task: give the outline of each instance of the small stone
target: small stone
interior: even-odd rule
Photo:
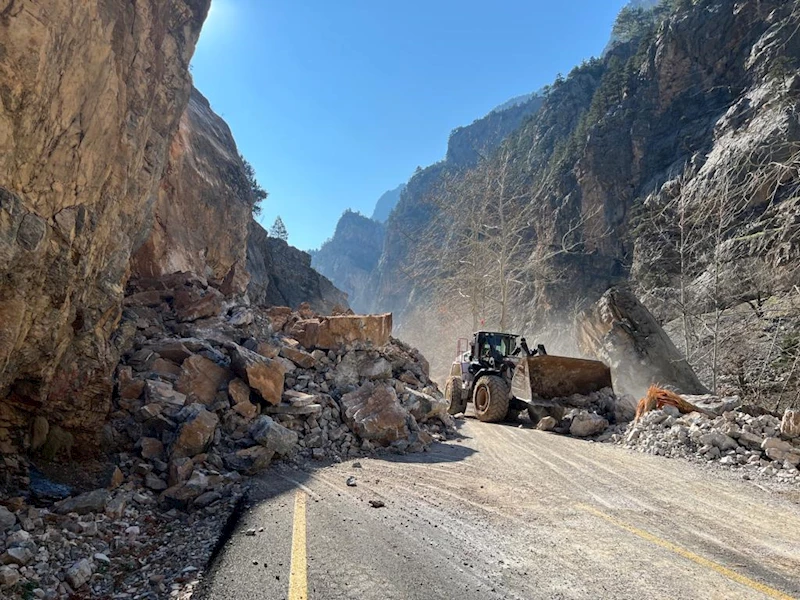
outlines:
[[[109,481],[108,489],[115,489],[119,487],[123,483],[125,478],[124,474],[118,466],[115,466]]]
[[[256,529],[252,528],[247,530],[246,529],[245,534],[247,536],[255,536],[256,534]]]
[[[141,456],[146,459],[152,459],[161,456],[164,450],[164,446],[162,442],[156,438],[144,437],[140,439],[141,449]]]
[[[356,487],[357,485],[356,478],[353,476],[349,476],[346,481],[346,485],[350,487]]]
[[[10,587],[15,585],[19,582],[20,578],[20,574],[18,570],[9,566],[0,566],[0,587]]]
[[[167,483],[153,473],[148,473],[145,478],[145,486],[150,489],[156,491],[161,491],[167,489]]]
[[[110,564],[110,559],[106,554],[102,553],[95,553],[93,557],[96,561],[106,564]]]
[[[90,560],[86,559],[83,559],[73,564],[67,571],[66,576],[67,581],[73,589],[77,589],[81,587],[90,579],[93,572],[93,566]]]
[[[372,508],[381,508],[385,506],[384,502],[380,500],[370,500],[369,503]]]
[[[202,494],[196,498],[193,502],[194,505],[200,508],[203,508],[212,504],[222,498],[221,493],[214,491],[209,491]]]
[[[0,563],[5,565],[14,564],[21,566],[25,566],[34,558],[34,554],[26,547],[13,547],[6,550],[0,557]]]
[[[558,424],[555,418],[551,416],[545,416],[539,420],[536,426],[536,429],[542,431],[552,431]]]
[[[15,525],[16,521],[16,516],[4,506],[0,506],[0,531],[3,531],[9,529]]]

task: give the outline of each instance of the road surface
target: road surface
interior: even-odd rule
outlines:
[[[634,453],[613,445],[600,444],[510,425],[488,425],[467,418],[461,425],[462,440],[437,445],[424,454],[363,459],[307,470],[276,466],[262,477],[234,534],[218,556],[198,594],[202,598],[227,599],[459,599],[732,599],[800,598],[800,491],[767,489],[727,473],[689,462]],[[371,508],[369,500],[381,500],[385,507]],[[345,485],[349,476],[356,477],[356,488]]]

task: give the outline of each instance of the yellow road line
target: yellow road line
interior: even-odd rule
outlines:
[[[780,591],[753,580],[721,565],[658,537],[646,531],[637,528],[615,518],[591,506],[581,504],[577,507],[609,522],[631,533],[661,547],[671,551],[680,556],[712,570],[738,583],[760,592],[769,597],[781,600],[796,600],[796,599]]]
[[[297,489],[295,498],[293,528],[288,600],[308,600],[307,585],[306,527],[306,493]]]

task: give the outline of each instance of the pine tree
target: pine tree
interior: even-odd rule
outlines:
[[[267,198],[268,193],[259,183],[256,178],[254,169],[250,163],[240,153],[240,158],[242,162],[243,168],[252,192],[252,212],[257,215],[261,213],[261,202]]]
[[[284,224],[280,216],[277,216],[269,232],[270,237],[278,238],[284,241],[288,241],[288,233]]]

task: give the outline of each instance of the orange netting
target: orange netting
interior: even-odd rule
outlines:
[[[667,405],[676,407],[680,412],[685,414],[693,412],[699,412],[704,414],[708,414],[706,411],[690,403],[674,392],[651,385],[646,394],[639,402],[637,408],[634,422],[638,421],[641,416],[648,412],[662,408]]]

